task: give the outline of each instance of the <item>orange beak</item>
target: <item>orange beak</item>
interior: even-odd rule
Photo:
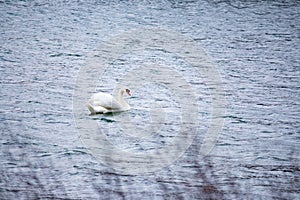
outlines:
[[[126,93],[130,96],[131,96],[130,90],[128,89],[126,89]]]

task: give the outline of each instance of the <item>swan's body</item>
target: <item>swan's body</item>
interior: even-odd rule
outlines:
[[[130,108],[129,104],[123,99],[123,95],[125,91],[129,96],[131,96],[130,91],[129,89],[121,88],[119,92],[117,100],[116,98],[115,98],[111,95],[106,93],[100,92],[92,95],[92,96],[88,102],[87,105],[88,108],[91,113],[91,114],[102,113],[119,112],[129,110]]]

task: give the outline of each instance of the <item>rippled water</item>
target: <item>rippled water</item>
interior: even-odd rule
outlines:
[[[191,1],[125,2],[113,1],[109,3],[89,1],[50,3],[42,1],[22,1],[18,2],[0,1],[1,45],[0,51],[1,89],[0,111],[1,129],[0,199],[7,199],[168,199],[202,199],[206,198],[225,199],[297,199],[300,187],[299,178],[299,137],[300,105],[299,85],[300,69],[299,17],[300,4],[296,1],[279,2],[233,1]],[[189,83],[195,89],[201,121],[198,132],[191,145],[180,158],[170,165],[154,172],[140,175],[126,174],[116,171],[110,166],[98,161],[93,153],[82,142],[80,132],[74,120],[73,105],[73,94],[78,73],[95,52],[99,52],[104,41],[123,32],[147,27],[168,29],[194,39],[209,55],[216,64],[223,82],[227,104],[226,109],[225,122],[217,142],[210,154],[203,159],[198,157],[204,133],[209,126],[211,107],[209,88],[203,82],[195,83],[191,71],[183,72]],[[133,108],[131,111],[117,115],[94,116],[84,115],[87,120],[97,122],[112,144],[121,148],[143,151],[168,145],[177,129],[176,122],[181,117],[179,99],[163,85],[150,82],[143,87],[133,87],[133,97],[128,99]],[[103,73],[104,78],[95,83],[96,89],[111,93],[117,89],[112,86],[121,81],[115,76],[139,65],[170,64],[176,65],[178,71],[187,67],[183,61],[161,51],[152,49],[122,57],[110,64],[114,68]],[[148,129],[149,121],[159,119],[161,112],[154,113],[156,107],[164,109],[164,120],[170,123],[160,130],[160,126],[153,126],[155,132],[160,131],[158,135],[135,140],[130,135],[120,134],[120,121],[124,126],[124,119],[130,119],[139,130]],[[148,60],[140,59],[145,55],[152,55]],[[173,80],[174,76],[162,77],[167,80]]]

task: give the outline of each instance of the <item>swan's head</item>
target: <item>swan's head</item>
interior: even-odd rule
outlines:
[[[125,91],[129,96],[131,96],[131,92],[130,89],[126,88],[121,88],[121,93],[122,95]]]

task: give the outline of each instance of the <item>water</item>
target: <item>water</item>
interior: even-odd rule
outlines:
[[[1,134],[0,195],[1,199],[153,199],[202,199],[206,198],[225,199],[273,199],[297,199],[299,191],[299,123],[300,119],[299,70],[299,3],[295,1],[282,2],[228,1],[193,1],[125,2],[113,1],[109,3],[88,1],[49,3],[38,1],[5,2],[0,1],[1,43],[0,60],[1,66],[1,97],[0,106]],[[225,122],[217,143],[209,155],[202,159],[198,157],[204,133],[208,130],[212,114],[210,90],[204,78],[193,77],[193,69],[184,61],[159,49],[150,49],[124,56],[113,61],[101,80],[95,83],[96,89],[111,93],[118,89],[113,86],[123,81],[116,76],[142,65],[149,66],[157,65],[163,66],[172,64],[191,86],[197,100],[200,122],[191,120],[190,128],[197,124],[197,133],[191,145],[180,158],[153,173],[137,174],[128,174],[116,171],[111,166],[97,160],[97,156],[82,142],[82,136],[74,119],[73,96],[78,75],[94,53],[103,51],[103,42],[124,32],[147,27],[166,29],[191,38],[205,50],[216,64],[223,82],[227,104],[225,116],[220,116]],[[180,98],[167,89],[167,85],[148,82],[144,87],[133,85],[133,97],[128,99],[133,108],[130,112],[110,116],[89,116],[87,110],[85,115],[79,116],[87,121],[99,125],[112,145],[132,151],[145,152],[168,146],[180,126],[176,122],[180,121]],[[152,130],[151,134],[137,139],[135,130],[126,135],[120,131],[133,127],[126,120],[131,122],[139,130]],[[161,122],[162,118],[169,123],[160,130],[161,125],[150,126]],[[175,78],[172,73],[168,78],[165,74],[161,79],[171,81]]]

